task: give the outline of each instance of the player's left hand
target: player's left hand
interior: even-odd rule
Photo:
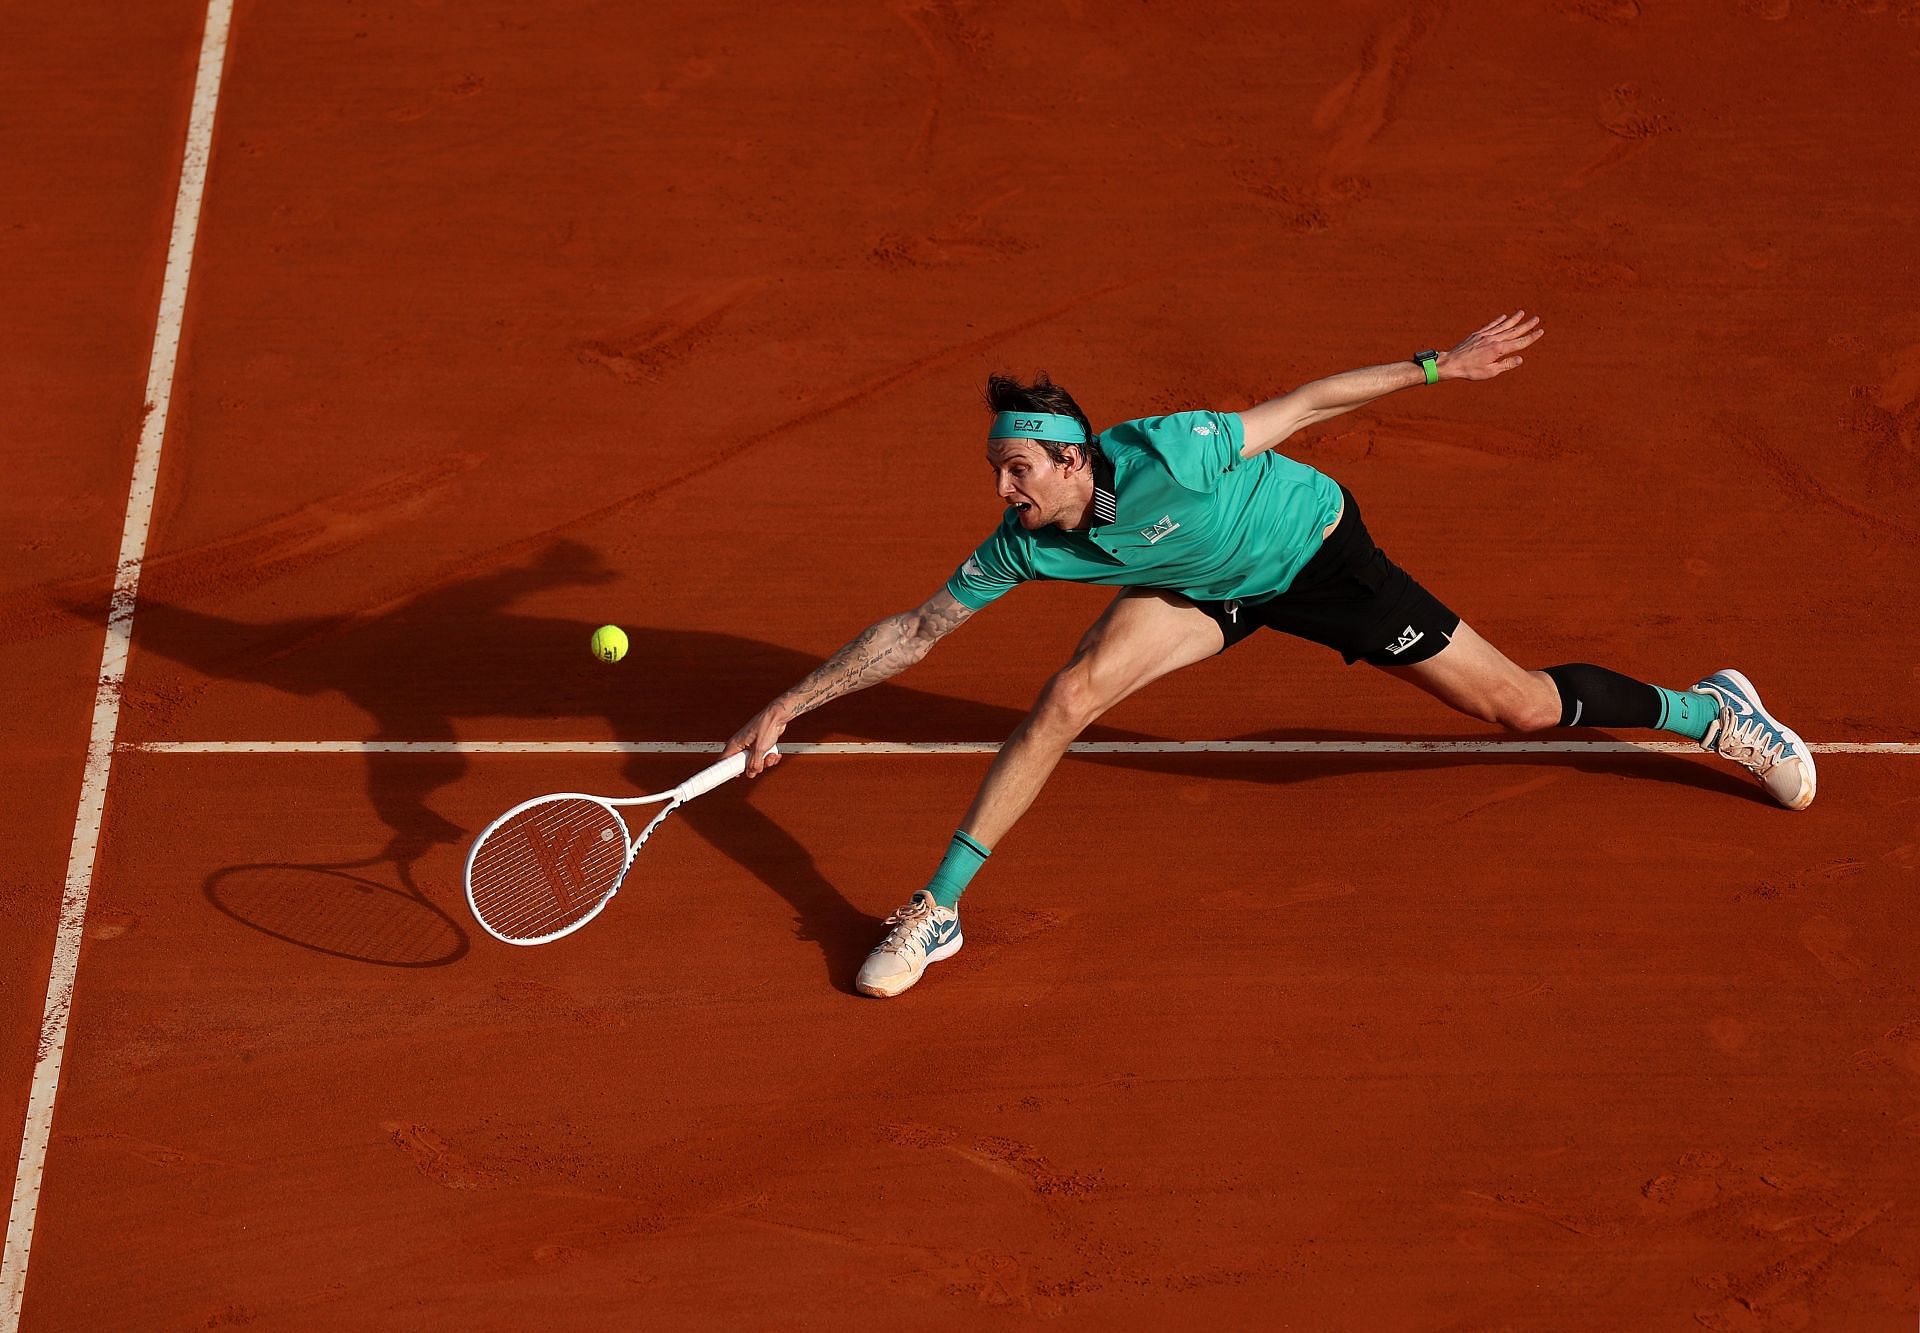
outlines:
[[[1519,352],[1543,336],[1539,317],[1526,318],[1524,310],[1498,318],[1471,334],[1456,347],[1437,358],[1437,371],[1441,379],[1486,380],[1520,366],[1524,362]]]

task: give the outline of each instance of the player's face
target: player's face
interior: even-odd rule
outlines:
[[[988,443],[987,459],[995,477],[996,492],[1007,506],[1014,508],[1022,528],[1030,531],[1060,521],[1078,498],[1072,478],[1074,470],[1067,465],[1055,463],[1038,444],[1020,440],[996,440]]]

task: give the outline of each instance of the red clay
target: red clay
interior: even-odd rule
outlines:
[[[1550,332],[1517,376],[1390,399],[1293,450],[1352,486],[1390,553],[1520,661],[1598,660],[1673,685],[1737,664],[1809,740],[1915,741],[1920,683],[1897,595],[1919,572],[1920,316],[1912,305],[1916,19],[1910,4],[1655,6],[1623,0],[1527,14],[1399,4],[1277,23],[1273,9],[915,4],[838,11],[239,8],[123,724],[125,739],[717,739],[861,625],[930,593],[997,516],[978,453],[986,370],[1049,368],[1103,421],[1179,406],[1241,407],[1306,377],[1446,343],[1506,307],[1541,311]],[[847,993],[877,920],[923,877],[985,766],[980,758],[804,759],[675,817],[630,892],[580,936],[538,951],[492,945],[465,919],[457,885],[464,837],[535,790],[664,785],[688,760],[123,756],[117,760],[28,1287],[25,1326],[820,1327],[879,1317],[916,1329],[1054,1317],[1115,1326],[1911,1328],[1920,1302],[1920,1006],[1914,758],[1826,756],[1814,810],[1791,817],[1705,758],[1224,758],[1069,762],[967,898],[967,949],[896,1003]],[[95,78],[7,89],[57,127],[8,159],[32,208],[16,308],[45,341],[3,359],[36,447],[14,452],[0,635],[22,693],[0,791],[14,814],[0,1099],[19,1125],[188,95],[197,13],[171,5],[111,31],[52,28],[16,50]],[[1481,735],[1374,673],[1274,638],[1172,678],[1113,714],[1106,736]],[[1095,590],[1026,588],[902,680],[807,718],[794,739],[1000,739],[1105,600]],[[598,622],[626,624],[635,649],[611,670],[585,651]]]
[[[191,0],[164,0],[127,9],[26,9],[7,17],[9,55],[0,61],[0,265],[6,273],[5,317],[0,322],[0,441],[4,441],[5,485],[0,485],[0,672],[9,702],[0,717],[0,828],[6,854],[0,880],[0,1084],[0,1141],[17,1146],[27,1099],[101,653],[101,631],[137,437],[168,228],[179,168],[203,7]]]

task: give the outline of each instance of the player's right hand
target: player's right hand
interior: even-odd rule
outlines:
[[[1544,333],[1539,315],[1527,320],[1524,310],[1495,319],[1470,335],[1451,351],[1442,354],[1436,362],[1440,379],[1486,380],[1518,367],[1524,362],[1519,352],[1539,339]]]
[[[746,724],[729,740],[723,753],[723,758],[741,751],[749,753],[745,774],[750,778],[759,776],[762,772],[780,762],[781,756],[774,747],[791,719],[779,705],[770,704]]]

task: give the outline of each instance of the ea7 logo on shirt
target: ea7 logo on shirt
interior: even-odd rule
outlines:
[[[1192,427],[1192,433],[1203,436],[1210,436],[1214,433],[1215,427],[1209,424],[1200,424]]]
[[[1424,638],[1424,634],[1409,625],[1397,640],[1386,647],[1386,652],[1397,656]]]
[[[1168,515],[1164,517],[1150,528],[1140,530],[1141,535],[1150,544],[1154,544],[1182,526]]]
[[[984,571],[976,559],[970,555],[963,564],[961,572],[964,576],[976,578],[983,577]]]

